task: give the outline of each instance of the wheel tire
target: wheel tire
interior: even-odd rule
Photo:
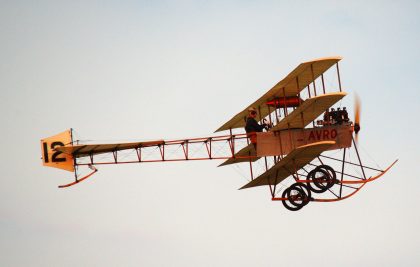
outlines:
[[[319,165],[319,166],[315,168],[317,169],[321,169],[325,170],[330,174],[331,178],[331,185],[328,187],[330,188],[337,182],[336,173],[336,172],[331,166],[327,165]]]
[[[320,169],[315,169],[315,171],[312,178],[313,178],[313,182],[315,186],[324,192],[328,190],[334,184],[332,178],[329,173],[329,172],[323,169],[319,168]],[[317,177],[317,174],[321,174],[322,175],[321,177]]]
[[[307,205],[311,199],[311,190],[306,184],[300,183],[296,183],[291,186],[291,190],[293,190],[295,188],[300,188],[303,192],[305,195],[303,203],[303,206]]]
[[[313,169],[315,170],[310,171],[307,176],[307,180],[310,180],[307,182],[307,186],[312,192],[317,193],[323,193],[328,189],[323,188],[319,188],[314,182],[314,176],[316,172],[316,169]]]
[[[293,204],[291,205],[287,204],[288,200],[282,200],[282,202],[285,208],[291,211],[295,211],[299,210],[304,206],[294,206]],[[282,194],[282,198],[286,198],[289,193],[290,187],[285,190],[284,190]]]
[[[287,197],[290,203],[295,206],[299,206],[301,207],[305,206],[306,202],[307,196],[304,191],[304,190],[294,184],[291,187],[290,185],[287,195]]]

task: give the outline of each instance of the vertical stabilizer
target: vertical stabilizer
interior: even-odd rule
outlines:
[[[55,150],[56,147],[72,144],[72,135],[71,130],[68,130],[58,134],[41,140],[41,144],[42,156],[43,165],[45,166],[63,169],[72,172],[74,171],[74,159],[72,155],[63,153]]]

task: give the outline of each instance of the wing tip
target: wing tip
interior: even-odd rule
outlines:
[[[251,187],[253,187],[249,185],[252,181],[248,183],[237,189],[240,190],[246,189]]]
[[[318,58],[304,62],[303,63],[303,64],[308,63],[323,61],[334,60],[332,61],[337,61],[337,62],[343,59],[343,58],[344,57],[336,55],[338,56],[323,57],[319,58]]]

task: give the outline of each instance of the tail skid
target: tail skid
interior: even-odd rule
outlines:
[[[79,179],[76,176],[76,180],[74,182],[67,184],[63,185],[59,185],[58,188],[66,188],[77,184],[85,180],[90,177],[98,171],[96,167],[92,165],[89,165],[89,167],[92,171],[92,172],[83,177]]]

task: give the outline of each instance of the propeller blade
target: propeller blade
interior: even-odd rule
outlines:
[[[359,97],[356,93],[355,98],[355,116],[354,114],[355,119],[355,123],[360,124],[360,118],[361,106],[361,102]]]
[[[360,130],[360,126],[361,106],[361,102],[359,97],[356,93],[355,95],[355,100],[354,117],[354,122],[355,138],[356,144],[358,141],[358,133]]]

